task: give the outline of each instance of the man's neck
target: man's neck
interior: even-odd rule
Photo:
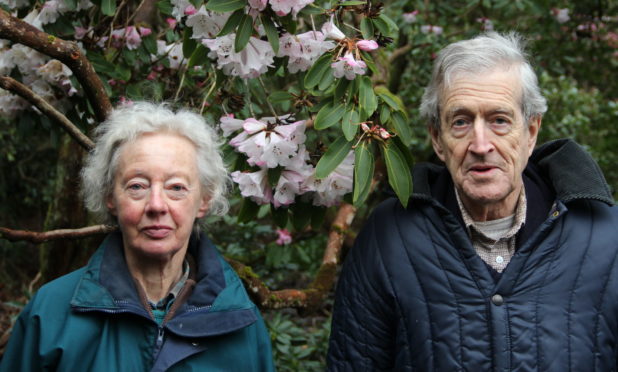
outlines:
[[[520,195],[523,189],[523,185],[520,185],[517,189],[513,190],[504,200],[496,203],[489,203],[485,204],[476,202],[471,200],[458,190],[456,188],[456,194],[472,219],[477,222],[481,222],[490,221],[512,216],[515,212]]]

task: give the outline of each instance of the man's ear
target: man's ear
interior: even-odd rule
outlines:
[[[540,131],[542,120],[542,115],[537,115],[529,120],[528,127],[528,142],[529,156],[531,155],[535,147],[537,140],[539,131]]]
[[[428,127],[431,137],[432,144],[434,151],[439,158],[443,161],[444,161],[444,151],[441,140],[439,131],[432,125],[430,124]]]

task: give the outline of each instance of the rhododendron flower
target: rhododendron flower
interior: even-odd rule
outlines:
[[[276,241],[276,244],[281,245],[287,245],[291,243],[292,241],[292,237],[290,233],[287,229],[277,229],[276,232],[278,235],[278,237]]]
[[[77,26],[74,29],[74,38],[78,40],[81,40],[90,30],[83,27]]]
[[[210,49],[208,56],[217,59],[217,68],[221,69],[224,74],[244,78],[255,78],[267,71],[274,61],[274,52],[269,42],[252,37],[244,49],[237,54],[234,50],[234,46],[235,34],[234,33],[212,39],[206,39],[201,42]]]
[[[415,11],[404,13],[403,12],[402,17],[405,23],[412,23],[416,22],[417,18],[417,14],[420,12],[417,10],[413,10]]]
[[[421,32],[426,34],[431,33],[435,33],[433,34],[439,35],[443,33],[443,28],[439,26],[431,25],[424,25],[420,27]]]
[[[39,11],[38,19],[42,25],[43,25],[55,22],[62,12],[63,12],[67,9],[64,3],[56,0],[50,0],[45,2],[41,8],[40,13]]]
[[[227,137],[231,134],[243,128],[244,120],[235,119],[233,114],[228,114],[220,118],[220,127],[223,131],[223,136]]]
[[[282,16],[289,14],[291,12],[295,18],[299,11],[307,5],[313,3],[314,0],[269,0],[271,7],[276,13],[277,15]]]
[[[152,32],[152,30],[151,29],[146,27],[141,27],[141,26],[137,28],[139,32],[139,34],[143,37],[145,37],[151,34]]]
[[[173,7],[172,10],[172,16],[178,21],[182,20],[181,19],[185,14],[185,12],[188,7],[193,7],[191,8],[195,9],[193,5],[187,0],[171,0],[171,3]]]
[[[16,9],[25,7],[31,4],[29,0],[0,0],[0,4],[4,4],[5,5],[10,9]]]
[[[303,191],[310,191],[314,192],[313,199],[313,205],[330,207],[339,204],[344,195],[352,191],[353,185],[354,155],[353,151],[350,152],[339,166],[324,179],[316,179],[314,175],[310,176],[302,185]]]
[[[187,16],[194,15],[196,12],[197,14],[197,9],[191,4],[192,5],[188,5],[184,10],[184,15],[189,15]]]
[[[163,55],[167,54],[168,59],[169,63],[171,69],[178,69],[182,65],[186,64],[182,50],[182,43],[179,42],[168,45],[162,40],[157,40],[157,55]],[[156,55],[153,59],[157,59]]]
[[[379,46],[377,42],[373,40],[361,40],[356,43],[356,47],[361,50],[366,51],[371,51],[377,49]]]
[[[335,47],[335,43],[331,41],[325,41],[325,37],[323,33],[318,31],[310,31],[305,33],[297,35],[292,35],[288,33],[284,34],[280,39],[279,44],[281,46],[277,55],[279,57],[289,56],[288,69],[290,73],[295,73],[299,71],[307,71],[319,57],[326,51]]]
[[[360,60],[355,60],[352,54],[348,52],[344,56],[339,58],[339,61],[332,63],[331,66],[333,70],[333,74],[336,78],[340,78],[345,75],[346,79],[353,80],[357,74],[360,75],[364,75],[366,72],[366,65],[364,61]]]
[[[45,64],[39,67],[35,72],[46,81],[50,83],[59,83],[67,78],[72,75],[72,71],[65,65],[58,60],[53,59],[49,61]]]
[[[562,9],[554,8],[551,11],[552,14],[560,24],[565,23],[569,21],[570,19],[569,13],[569,9],[567,8]]]
[[[229,17],[230,13],[222,14],[207,11],[203,5],[198,11],[188,17],[185,24],[193,29],[192,38],[200,40],[206,38],[210,39],[215,38],[226,22]]]
[[[286,170],[282,171],[277,184],[275,188],[275,192],[273,198],[273,205],[277,208],[281,206],[286,206],[291,204],[294,202],[296,195],[300,193],[301,185],[307,177],[306,177],[301,174],[294,171]]]
[[[322,32],[326,38],[328,38],[336,40],[341,40],[345,38],[345,34],[334,24],[334,16],[331,16],[330,20],[328,22],[324,23],[321,29]]]
[[[485,31],[492,31],[494,28],[493,23],[490,19],[483,17],[481,18],[477,18],[476,21],[482,24],[482,29]]]
[[[251,198],[255,202],[258,204],[269,204],[272,200],[272,189],[268,183],[267,174],[267,168],[263,168],[256,172],[244,172],[236,171],[231,173],[232,180],[239,185],[240,192],[243,197]]]
[[[33,72],[40,66],[46,63],[49,58],[46,56],[30,48],[20,44],[14,44],[10,51],[10,57],[14,65],[18,67],[19,70],[22,75],[29,75]]]
[[[18,96],[12,94],[5,90],[0,89],[0,115],[4,117],[13,118],[21,111],[28,107],[28,103],[22,98]]]
[[[177,24],[177,20],[173,18],[169,17],[165,20],[171,30],[175,29]]]
[[[132,50],[134,50],[138,48],[142,41],[140,34],[134,26],[128,26],[124,31],[124,35],[123,35],[126,45],[127,49]],[[120,31],[123,29],[119,30]]]
[[[248,0],[249,5],[250,7],[259,11],[260,11],[264,10],[268,2],[268,0]]]

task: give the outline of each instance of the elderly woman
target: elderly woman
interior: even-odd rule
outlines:
[[[120,230],[109,235],[85,267],[43,286],[26,307],[14,326],[13,333],[0,367],[1,371],[35,371],[40,370],[77,371],[273,371],[270,339],[258,310],[248,297],[238,277],[217,252],[206,236],[199,232],[199,220],[207,214],[223,214],[228,209],[225,194],[228,180],[214,132],[199,115],[184,111],[174,113],[163,105],[137,103],[117,110],[97,130],[96,148],[89,156],[82,173],[83,193],[88,209],[118,224]]]

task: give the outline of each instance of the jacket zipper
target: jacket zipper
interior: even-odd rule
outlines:
[[[158,325],[158,329],[156,341],[154,350],[153,351],[153,356],[156,361],[156,359],[162,346],[164,338],[164,330],[163,326]]]

